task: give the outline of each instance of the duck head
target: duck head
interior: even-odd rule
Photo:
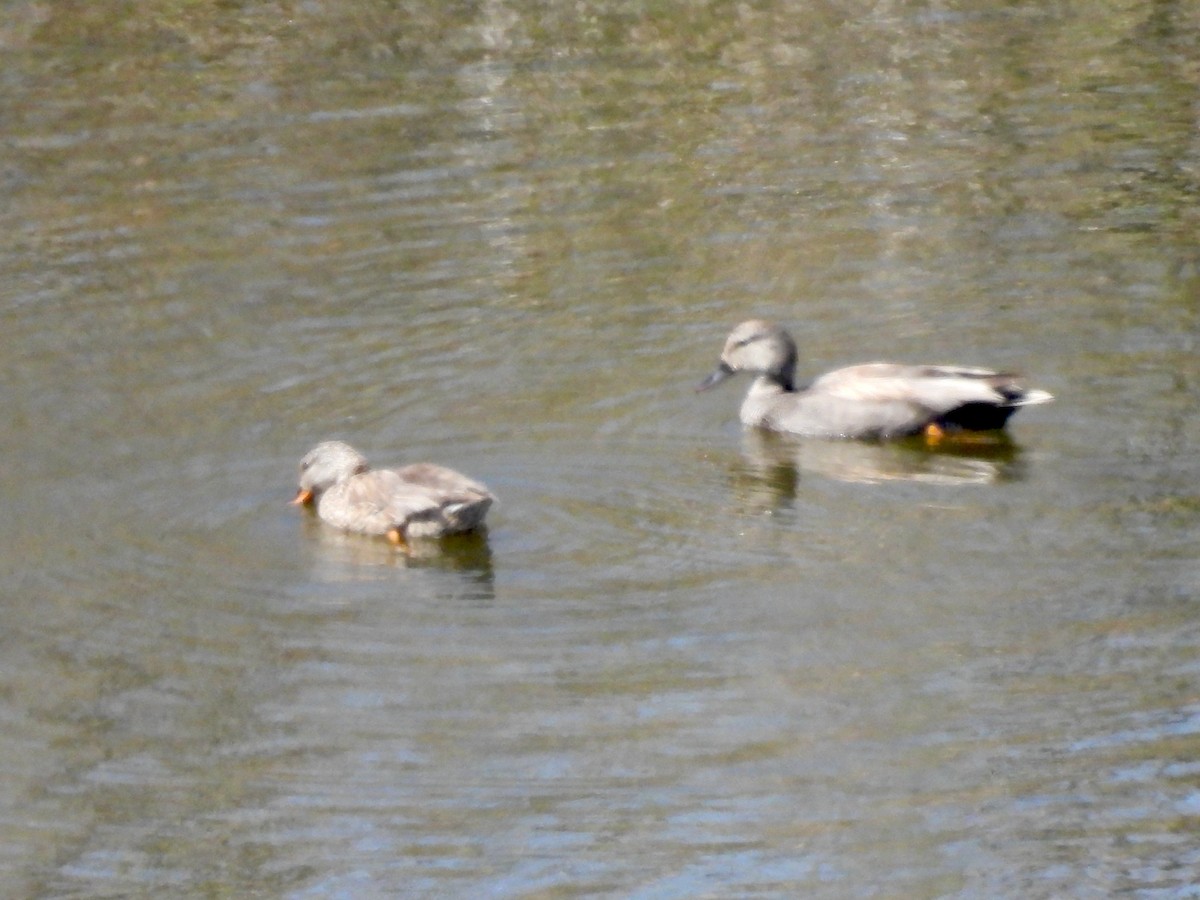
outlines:
[[[367,470],[368,466],[366,458],[349,445],[341,441],[326,441],[317,445],[302,458],[299,465],[299,489],[292,503],[296,505],[305,505],[313,502],[321,493],[337,483]]]
[[[698,391],[708,390],[730,377],[743,371],[766,377],[776,382],[788,391],[794,390],[794,376],[797,358],[796,346],[790,335],[779,325],[763,320],[756,319],[743,322],[734,328],[727,339],[717,367],[709,377],[697,387]]]

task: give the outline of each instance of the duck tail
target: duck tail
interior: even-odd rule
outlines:
[[[1020,382],[1018,375],[1011,373],[992,373],[986,378],[992,388],[1002,399],[1001,406],[1008,408],[1039,404],[1049,402],[1054,399],[1053,395],[1046,391],[1038,389],[1024,387]]]
[[[1032,405],[1050,402],[1054,399],[1053,395],[1046,391],[1038,389],[1020,389],[1016,394],[1009,402],[1014,406],[1019,406]]]

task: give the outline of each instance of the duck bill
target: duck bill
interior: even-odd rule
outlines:
[[[714,371],[700,384],[696,387],[696,391],[700,392],[708,390],[723,382],[735,374],[735,371],[729,365],[722,361]]]
[[[313,499],[314,494],[312,490],[300,488],[292,501],[290,501],[291,505],[302,506],[309,504]]]

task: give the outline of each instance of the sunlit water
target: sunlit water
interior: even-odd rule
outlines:
[[[1178,5],[1007,7],[983,15],[912,4],[567,8],[406,9],[362,3],[107,11],[29,3],[7,11],[3,166],[1,576],[4,581],[1,880],[8,896],[597,896],[1188,896],[1200,878],[1200,723],[1197,366],[1197,15]],[[730,325],[752,314],[780,319],[800,338],[804,373],[874,358],[987,365],[1020,371],[1059,399],[1015,417],[1011,442],[965,448],[800,442],[741,431],[735,421],[744,381],[697,396]],[[379,463],[435,459],[484,480],[500,497],[487,534],[406,558],[383,544],[335,534],[289,505],[298,457],[319,438],[349,439]]]

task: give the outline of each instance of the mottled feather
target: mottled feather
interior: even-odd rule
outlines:
[[[337,440],[319,444],[301,461],[300,490],[315,495],[319,517],[332,526],[351,532],[372,535],[387,535],[393,532],[404,538],[434,538],[479,528],[495,498],[483,484],[451,469],[430,463],[418,463],[398,469],[368,469],[364,458],[348,445]]]

